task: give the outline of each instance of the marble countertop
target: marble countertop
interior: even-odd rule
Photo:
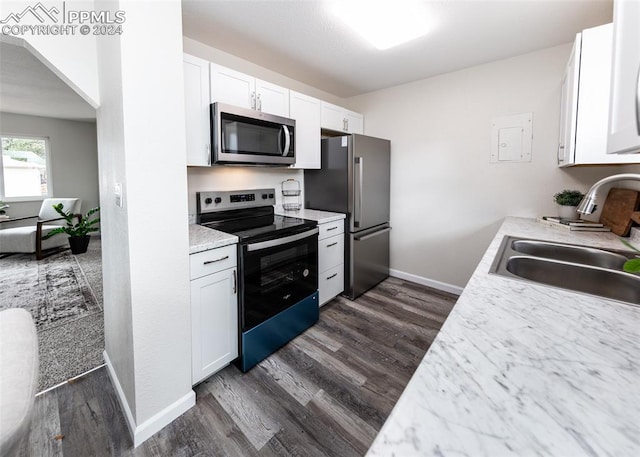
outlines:
[[[189,224],[189,254],[192,254],[229,245],[238,243],[238,237],[227,233],[205,227],[195,224]]]
[[[488,272],[504,235],[508,235],[625,250],[617,237],[609,233],[565,231],[538,223],[532,219],[509,217],[502,225],[442,328],[368,452],[367,456],[588,456],[640,456],[640,307],[495,275]]]
[[[331,222],[345,218],[347,216],[343,213],[339,213],[315,210],[311,209],[301,209],[297,211],[285,211],[280,207],[276,207],[276,214],[287,216],[296,217],[315,221],[319,224]]]

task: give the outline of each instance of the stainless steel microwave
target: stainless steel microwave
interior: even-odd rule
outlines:
[[[284,166],[295,164],[295,120],[221,103],[212,103],[211,108],[211,130],[213,150],[213,164],[219,164]]]

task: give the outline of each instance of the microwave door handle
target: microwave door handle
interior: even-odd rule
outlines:
[[[256,251],[273,247],[279,246],[296,241],[313,236],[319,233],[319,228],[315,228],[298,234],[292,235],[286,237],[250,244],[247,245],[247,251]]]
[[[282,125],[282,130],[284,133],[284,147],[282,150],[282,156],[286,156],[288,154],[290,146],[290,133],[287,125]]]

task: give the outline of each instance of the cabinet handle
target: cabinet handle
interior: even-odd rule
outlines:
[[[250,97],[251,101],[250,106],[251,104],[251,109],[256,109],[256,94],[255,92],[251,92]]]
[[[338,244],[339,243],[336,242],[329,244],[325,247],[328,247],[326,248],[334,246]]]
[[[204,261],[203,264],[206,265],[218,262],[225,260],[229,258],[228,254],[227,256],[217,259],[214,260]]]
[[[237,292],[237,278],[236,271],[234,268],[233,273],[233,294],[236,294]]]
[[[326,278],[326,280],[329,280],[337,276],[338,273],[334,273],[334,274]]]
[[[326,230],[329,231],[330,231],[338,229],[338,226],[333,226],[335,227],[331,227]]]
[[[257,109],[258,111],[262,111],[262,107],[261,94],[258,94],[257,97]]]

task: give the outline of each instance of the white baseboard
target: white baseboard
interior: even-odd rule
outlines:
[[[120,384],[107,353],[103,351],[104,357],[110,378],[115,388],[119,402],[125,414],[126,421],[133,441],[134,447],[138,447],[142,443],[189,409],[195,405],[195,393],[192,389],[185,395],[161,411],[139,425],[137,425],[135,421],[123,390]]]
[[[413,282],[429,287],[440,290],[457,295],[461,295],[464,289],[464,288],[446,283],[412,274],[397,270],[393,269],[390,269],[390,275],[397,278]]]

